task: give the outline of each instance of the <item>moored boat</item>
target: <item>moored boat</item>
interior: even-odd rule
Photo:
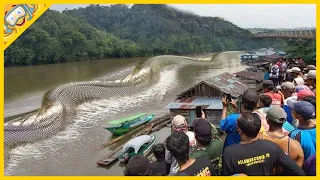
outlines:
[[[144,156],[148,154],[151,150],[156,141],[156,136],[152,134],[153,135],[144,135],[136,137],[132,139],[125,144],[122,149],[122,154],[118,157],[119,161],[123,163],[128,161],[134,156],[138,154],[144,155]]]
[[[127,117],[120,119],[111,121],[107,123],[108,125],[108,126],[104,128],[108,130],[115,135],[119,136],[124,134],[144,124],[148,122],[154,118],[154,115],[149,115],[148,117],[146,113],[141,113],[133,116]]]

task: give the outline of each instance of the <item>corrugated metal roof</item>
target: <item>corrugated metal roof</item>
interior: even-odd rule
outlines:
[[[282,58],[280,57],[284,57],[283,56],[276,54],[271,54],[273,55],[268,55],[263,57],[263,59],[268,59],[272,60]]]
[[[242,72],[233,73],[237,76],[240,76],[246,78],[258,81],[260,81],[264,80],[264,73],[262,72],[256,72],[244,71],[240,71]]]
[[[222,109],[222,102],[221,98],[217,98],[197,97],[198,98],[193,97],[191,98],[180,98],[175,100],[167,105],[166,108],[171,109],[196,109],[196,106],[202,106],[202,109],[215,109],[219,110]]]
[[[205,82],[210,86],[223,92],[227,94],[231,94],[231,96],[236,97],[238,97],[244,93],[248,88],[248,86],[240,82],[238,78],[228,73],[224,73],[204,81]]]
[[[254,61],[251,63],[247,65],[254,66],[266,65],[270,63],[271,62],[265,61],[261,60],[263,61],[260,60],[258,61]]]
[[[213,88],[237,98],[238,97],[244,93],[248,88],[248,86],[247,85],[240,82],[238,78],[226,72],[226,73],[221,74],[210,79],[202,81],[186,90],[179,94],[178,97],[182,96],[185,93],[196,87],[197,87],[201,84],[204,83]]]

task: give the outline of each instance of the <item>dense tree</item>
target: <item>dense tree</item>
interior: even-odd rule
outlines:
[[[314,40],[306,39],[308,40],[304,40],[298,39],[300,40],[292,40],[288,41],[288,46],[286,49],[289,55],[288,57],[291,58],[295,58],[300,57],[305,60],[306,63],[309,64],[314,64],[315,66],[316,60],[316,41]]]
[[[285,45],[285,42],[280,40],[254,40],[250,32],[218,17],[202,17],[174,9],[165,5],[133,5],[131,8],[126,5],[113,5],[109,6],[91,5],[87,7],[71,10],[65,10],[61,13],[56,11],[48,10],[9,47],[5,52],[5,66],[14,65],[25,65],[66,62],[74,61],[99,59],[109,57],[125,57],[148,56],[167,54],[174,54],[178,55],[198,53],[215,52],[230,50],[249,50],[261,47],[280,46]]]

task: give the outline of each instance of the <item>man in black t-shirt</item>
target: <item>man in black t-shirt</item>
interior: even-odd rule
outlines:
[[[180,167],[176,175],[179,176],[210,176],[214,173],[213,168],[211,163],[208,157],[203,157],[196,159],[190,158],[189,155],[189,139],[187,135],[185,133],[181,132],[173,132],[166,140],[166,144],[167,148],[171,153],[177,161]]]
[[[287,175],[305,175],[304,171],[292,160],[290,159],[278,145],[270,141],[264,140],[258,140],[257,137],[261,127],[261,122],[259,118],[251,113],[246,113],[241,115],[237,122],[237,126],[241,139],[240,144],[233,145],[226,148],[223,154],[223,175],[230,175],[242,173],[250,176],[251,175],[259,176],[264,175],[272,175],[272,171],[274,167],[279,166],[283,167]]]
[[[151,169],[151,175],[154,176],[164,176],[168,175],[170,169],[167,168],[170,167],[169,164],[166,163],[165,158],[165,149],[166,151],[164,144],[157,144],[153,146],[153,155],[155,156],[156,160],[155,162],[151,163],[150,167]]]

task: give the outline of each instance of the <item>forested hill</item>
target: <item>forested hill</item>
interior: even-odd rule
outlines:
[[[73,61],[99,59],[109,57],[118,57],[151,56],[165,54],[173,54],[178,55],[195,53],[216,52],[228,50],[248,50],[263,47],[279,45],[283,45],[283,41],[273,40],[255,40],[251,39],[252,34],[247,30],[240,28],[229,22],[217,17],[203,17],[180,11],[164,5],[134,5],[130,8],[126,5],[115,5],[107,6],[91,5],[85,8],[70,10],[66,10],[61,13],[57,11],[48,10],[10,46],[5,52],[5,66],[14,65],[25,65],[66,62]]]
[[[195,53],[224,51],[225,50],[245,50],[250,49],[263,44],[256,44],[262,42],[253,42],[251,38],[252,34],[247,30],[240,28],[233,24],[218,17],[203,17],[180,11],[172,8],[166,5],[134,5],[130,8],[126,5],[118,5],[106,6],[92,5],[85,8],[63,11],[66,14],[83,19],[95,27],[113,34],[123,39],[129,39],[142,45],[154,54],[182,54],[195,52]]]

